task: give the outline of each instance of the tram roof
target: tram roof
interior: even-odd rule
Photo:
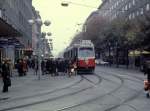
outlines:
[[[66,48],[66,52],[67,51],[73,48],[86,47],[94,47],[93,43],[89,40],[82,40],[78,41],[78,42],[74,44],[69,47]]]

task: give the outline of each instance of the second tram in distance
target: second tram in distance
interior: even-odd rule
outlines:
[[[74,62],[76,65],[77,71],[76,69],[77,73],[80,72],[87,72],[94,73],[95,67],[95,52],[93,43],[89,40],[82,40],[78,42],[67,48],[65,52],[64,53],[64,58],[68,60],[71,60],[73,64]]]

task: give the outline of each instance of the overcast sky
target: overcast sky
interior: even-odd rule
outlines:
[[[86,6],[78,5],[75,4],[79,4],[87,5],[91,6],[96,7],[100,6],[101,0],[65,0],[72,2],[68,7],[62,7],[61,4],[63,0],[33,0],[33,4],[37,11],[38,9],[39,11],[43,21],[46,20],[50,20],[52,24],[49,27],[43,26],[42,30],[46,32],[51,32],[53,36],[49,36],[53,39],[53,48],[54,46],[53,54],[56,55],[60,52],[66,47],[68,46],[73,36],[77,33],[77,29],[81,29],[82,26],[76,24],[83,24],[84,22],[91,12],[96,10],[96,8],[84,7]]]

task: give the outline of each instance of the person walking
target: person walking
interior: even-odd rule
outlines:
[[[56,72],[56,61],[54,60],[52,60],[52,66],[51,64],[52,72],[52,76],[58,76]]]
[[[23,64],[22,62],[23,68],[23,75],[25,76],[26,75],[28,70],[27,62],[24,58],[23,60]]]
[[[2,92],[5,92],[3,93],[8,92],[8,88],[11,84],[10,75],[10,69],[9,65],[8,60],[4,60],[4,63],[2,65],[2,74],[3,82],[4,86],[3,84],[3,88]]]
[[[14,69],[13,64],[11,60],[12,59],[8,59],[8,62],[10,71],[10,75],[12,78],[13,74],[13,67]]]
[[[46,65],[44,60],[41,61],[41,65],[42,75],[46,74],[45,73],[45,71]]]
[[[0,78],[2,75],[2,61],[0,59]]]
[[[148,60],[147,62],[146,60],[146,65],[144,71],[144,75],[147,75],[147,80],[144,82],[145,86],[146,95],[149,99],[150,95],[150,60]]]
[[[24,60],[20,59],[17,66],[19,76],[23,76],[23,61]]]
[[[34,67],[35,75],[37,75],[38,71],[38,63],[39,65],[38,59],[35,59],[34,62]]]

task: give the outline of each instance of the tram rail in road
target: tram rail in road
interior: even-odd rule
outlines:
[[[39,101],[32,103],[25,104],[12,107],[0,109],[0,111],[7,111],[17,109],[31,106],[43,103],[49,102],[62,98],[74,95],[80,93],[89,89],[93,88],[94,86],[92,86],[94,85],[87,87],[77,91],[67,94],[66,94],[56,97],[41,101]],[[80,83],[84,80],[85,80],[91,83],[91,81],[87,79],[84,79],[87,77],[81,76],[81,79],[77,82],[67,87],[59,89],[57,89],[53,91],[46,93],[42,94],[38,94],[31,97],[43,96],[56,92],[70,88],[73,86],[74,86]],[[15,100],[20,100],[29,98],[32,96],[27,96],[29,97],[18,98]],[[99,80],[96,84],[100,84],[101,80],[102,79],[98,76],[97,76]],[[93,82],[92,83],[93,85]]]

